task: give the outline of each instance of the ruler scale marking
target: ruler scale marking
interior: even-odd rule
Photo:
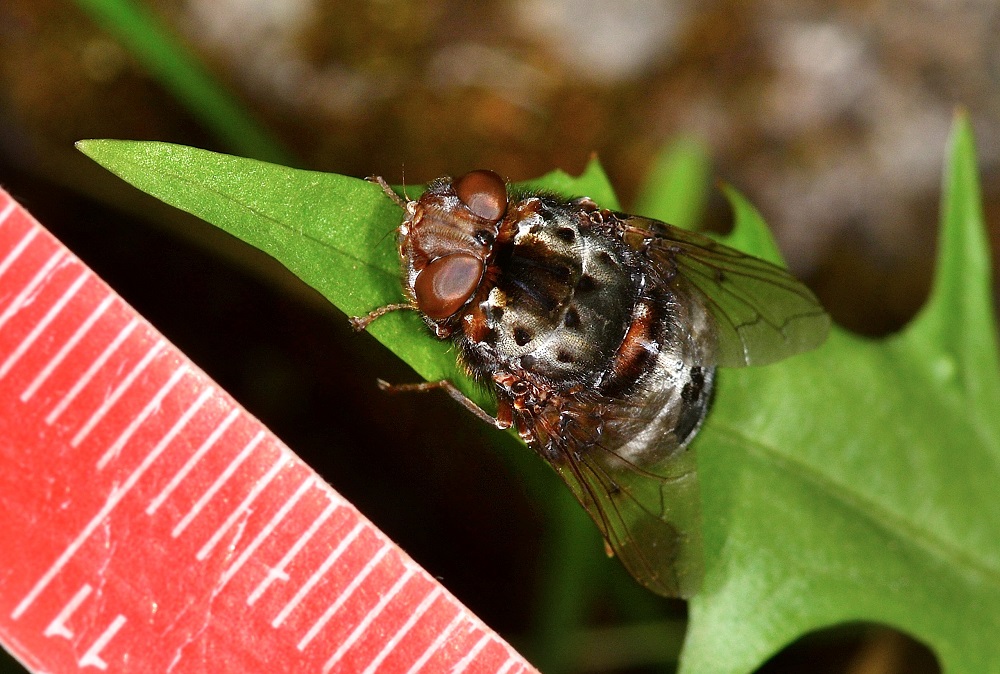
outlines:
[[[211,398],[213,391],[210,387],[200,393],[198,397],[185,411],[168,430],[161,440],[152,449],[151,454],[159,455],[176,437],[187,425],[207,401]],[[186,368],[181,367],[175,374],[179,373],[184,374]]]
[[[101,658],[100,653],[126,622],[126,618],[119,614],[114,619],[88,650],[80,660],[80,667],[92,666],[101,669],[107,669],[107,663]]]
[[[148,515],[153,515],[162,504],[168,498],[200,460],[217,442],[239,415],[239,410],[233,408],[227,416],[204,441],[172,478],[160,493],[150,503],[145,510]],[[210,386],[207,390],[210,394],[214,394],[214,388]]]
[[[280,508],[265,525],[259,533],[226,571],[220,580],[220,588],[225,586],[236,574],[264,541],[277,529],[278,525],[288,514],[305,494],[308,491],[314,487],[314,481],[313,477],[306,477],[290,498],[285,501]]]
[[[159,406],[174,387],[188,371],[186,364],[182,364],[155,394],[141,411],[134,417],[115,441],[101,456],[96,465],[97,469],[102,470],[112,459],[116,457],[138,429]]]
[[[19,242],[4,258],[0,263],[0,276],[1,278],[16,261],[38,234],[40,231],[32,227]]]
[[[455,664],[452,670],[454,674],[462,674],[466,669],[489,643],[491,639],[489,634],[483,634],[473,647],[459,662]]]
[[[46,636],[59,636],[70,639],[74,636],[74,632],[66,626],[66,622],[79,606],[83,603],[93,590],[93,588],[89,583],[85,583],[63,608],[46,628],[43,633]]]
[[[329,621],[352,596],[355,591],[380,564],[392,547],[387,542],[383,542],[378,550],[365,564],[361,570],[341,592],[336,599],[313,624],[296,646],[300,651],[305,649],[308,645]]]
[[[323,562],[310,576],[291,599],[272,621],[272,627],[280,627],[287,617],[292,613],[326,573],[339,559],[348,548],[365,530],[364,523],[358,521],[348,535],[343,538]]]
[[[330,502],[311,524],[297,539],[275,567],[271,568],[265,577],[247,599],[247,604],[252,606],[275,580],[285,580],[288,576],[285,570],[298,553],[312,538],[324,523],[341,504],[335,502]]]
[[[41,334],[58,315],[79,290],[90,276],[85,270],[77,278],[74,282],[48,311],[25,338],[0,366],[0,379],[2,379],[34,343]]]
[[[370,610],[325,664],[323,670],[324,674],[332,669],[341,659],[344,655],[366,632],[371,624],[379,617],[390,602],[394,600],[412,578],[416,570],[408,567],[393,585]]]
[[[103,418],[131,386],[135,381],[156,358],[166,345],[165,340],[159,339],[142,358],[134,366],[89,418],[83,426],[70,441],[71,447],[77,447]]]
[[[507,660],[495,674],[506,674],[514,669],[517,665],[517,661],[513,658],[509,657]]]
[[[0,209],[0,226],[4,225],[9,217],[15,210],[16,204],[12,199],[8,204],[7,203],[1,211]]]
[[[452,634],[466,618],[459,611],[452,620],[427,647],[421,655],[408,671],[407,674],[417,674],[430,659],[435,654],[440,651],[451,637]]]
[[[49,277],[57,265],[64,259],[67,254],[65,250],[59,250],[50,257],[31,280],[0,315],[0,329],[25,306],[29,299]]]
[[[196,558],[200,561],[205,559],[233,525],[243,516],[255,500],[270,484],[280,471],[288,465],[289,457],[279,454],[271,468],[260,478],[254,484],[251,490],[244,499],[233,511],[225,521],[215,532],[196,554]]]
[[[45,420],[51,426],[65,410],[87,385],[124,342],[140,324],[139,318],[134,317],[129,322],[106,347],[102,353],[90,365],[81,377],[52,410]]]
[[[22,393],[20,397],[22,403],[26,403],[42,385],[73,349],[86,335],[91,328],[111,305],[114,300],[114,295],[107,295],[97,306],[83,323],[79,326],[51,360],[41,369],[36,377]]]
[[[379,667],[382,663],[393,651],[398,644],[405,638],[420,619],[442,594],[440,588],[434,588],[413,611],[407,620],[385,644],[380,652],[371,661],[362,674],[376,674]]]
[[[195,503],[188,512],[172,530],[171,535],[175,538],[179,536],[202,511],[215,495],[250,456],[264,439],[265,435],[263,431],[258,431],[253,437],[231,461],[210,486]]]
[[[120,487],[116,486],[112,489],[103,507],[87,524],[84,528],[71,542],[60,556],[39,580],[28,594],[17,606],[12,614],[12,618],[18,619],[27,609],[95,530],[131,490],[167,447],[168,443],[160,443],[145,457],[143,461],[129,476]]]

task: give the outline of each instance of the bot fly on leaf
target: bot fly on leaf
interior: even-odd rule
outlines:
[[[496,393],[497,411],[494,417],[466,397],[449,381],[379,386],[393,391],[442,389],[480,418],[502,430],[513,426],[527,445],[554,468],[598,526],[608,546],[639,582],[660,595],[689,598],[699,589],[703,572],[700,507],[695,458],[688,448],[709,409],[716,367],[764,365],[819,346],[827,336],[830,320],[812,292],[783,269],[699,235],[653,219],[601,209],[587,197],[568,199],[545,193],[516,191],[493,171],[477,170],[453,180],[446,177],[433,181],[416,201],[399,198],[381,178],[374,179],[406,212],[397,234],[406,302],[380,308],[351,321],[359,331],[383,314],[400,309],[415,309],[437,338],[453,340],[464,367]]]

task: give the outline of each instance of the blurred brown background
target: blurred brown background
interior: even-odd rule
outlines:
[[[842,325],[875,336],[898,329],[920,307],[930,283],[946,137],[957,105],[967,107],[977,134],[987,218],[995,250],[1000,217],[1000,6],[992,0],[888,2],[845,0],[839,2],[595,0],[424,0],[150,0],[145,3],[286,146],[299,167],[416,183],[485,166],[517,181],[557,168],[577,173],[596,151],[627,207],[660,147],[680,133],[700,138],[711,149],[714,176],[733,184],[764,212],[795,272],[810,284]],[[447,401],[377,396],[374,377],[406,382],[414,376],[364,336],[350,335],[345,319],[267,260],[193,220],[138,194],[75,152],[73,140],[103,137],[163,140],[230,152],[234,149],[201,126],[119,43],[68,0],[1,0],[0,5],[0,182],[179,346],[314,465],[340,490],[509,639],[526,632],[536,591],[538,547],[546,526],[525,490],[488,445],[492,434]],[[726,228],[728,208],[714,196],[707,215],[709,227]]]

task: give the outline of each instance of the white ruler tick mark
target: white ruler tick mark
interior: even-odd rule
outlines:
[[[164,339],[160,339],[154,345],[121,381],[71,440],[70,444],[73,448],[78,446],[107,413],[145,369],[165,347],[166,343]]]
[[[458,612],[449,624],[438,635],[417,660],[408,670],[407,674],[416,674],[426,663],[433,655],[441,649],[450,637],[452,633],[460,624],[465,618],[461,610]]]
[[[405,572],[381,598],[377,604],[367,612],[364,618],[356,627],[324,665],[323,672],[329,672],[333,667],[364,633],[390,602],[399,594],[416,571],[408,567]]]
[[[265,475],[255,481],[254,486],[244,499],[233,511],[223,524],[203,546],[196,554],[196,559],[203,561],[210,553],[227,532],[249,509],[253,502],[287,464],[291,458],[286,455],[278,457],[275,462]]]
[[[130,491],[165,449],[168,443],[158,443],[154,451],[150,452],[121,485],[112,488],[104,505],[60,555],[15,608],[11,615],[15,620],[20,617],[61,570],[88,538],[91,533],[95,530]]]
[[[7,270],[18,258],[38,233],[38,228],[31,228],[21,240],[8,254],[0,264],[0,276],[2,276]]]
[[[304,649],[333,616],[352,595],[353,593],[378,565],[392,547],[384,541],[376,553],[353,579],[349,585],[343,590],[334,603],[329,606],[298,643],[297,647],[300,651]]]
[[[287,580],[288,576],[285,570],[287,566],[318,530],[341,504],[337,502],[330,502],[319,516],[315,519],[307,530],[300,536],[275,567],[269,570],[267,575],[258,585],[248,598],[247,603],[251,607],[275,580]]]
[[[358,522],[350,532],[345,536],[317,569],[312,574],[292,598],[272,621],[272,626],[276,628],[280,626],[288,616],[319,581],[326,572],[333,565],[356,538],[365,530],[364,522]]]
[[[52,271],[62,260],[68,251],[60,250],[53,255],[49,259],[0,316],[0,328],[25,305],[25,303],[31,295],[46,279]]]
[[[107,668],[107,663],[100,657],[100,653],[125,623],[127,619],[119,613],[112,622],[85,653],[79,662],[81,667],[89,666],[93,666],[103,670]]]
[[[139,318],[132,318],[128,324],[123,328],[115,338],[91,364],[81,377],[45,418],[45,422],[50,425],[56,420],[113,354],[116,350],[139,324]]]
[[[72,299],[89,277],[89,272],[84,270],[70,287],[48,311],[27,336],[0,366],[0,378],[4,377],[25,352],[29,349],[38,337],[63,309],[68,302]]]
[[[199,461],[214,445],[239,415],[239,409],[233,409],[196,450],[159,494],[149,504],[146,509],[146,515],[153,515],[162,504],[179,485]]]
[[[419,604],[407,620],[385,644],[382,649],[364,670],[363,674],[377,674],[379,668],[382,663],[419,620],[442,594],[442,587],[435,587]]]
[[[192,507],[182,520],[173,528],[171,535],[175,538],[181,534],[225,483],[236,471],[243,462],[250,456],[257,446],[265,437],[264,431],[259,431],[230,463]]]
[[[491,640],[491,635],[487,633],[480,638],[473,647],[452,669],[452,674],[460,674],[468,667]]]
[[[305,479],[295,492],[272,517],[247,547],[221,577],[220,588],[225,586],[255,552],[267,537],[274,532],[278,525],[310,488],[315,485],[315,478],[310,477]]]
[[[0,226],[2,226],[13,211],[14,211],[17,204],[13,201],[10,201],[3,209],[0,213]]]
[[[90,584],[84,584],[74,595],[46,628],[43,633],[46,637],[56,636],[60,636],[71,640],[75,633],[65,624],[67,620],[91,593],[93,589]]]
[[[506,674],[510,671],[514,669],[518,664],[516,660],[512,657],[508,657],[508,659],[500,669],[495,674]]]
[[[159,406],[173,388],[188,371],[188,364],[182,364],[171,376],[168,380],[157,392],[138,415],[133,418],[119,437],[105,452],[97,462],[97,469],[102,470],[111,460],[117,456],[138,428]],[[168,433],[167,443],[174,436]],[[203,392],[201,398],[202,402],[207,392]]]
[[[78,328],[40,372],[27,388],[23,391],[20,397],[22,402],[27,402],[31,397],[51,374],[54,369],[60,364],[67,355],[85,335],[94,324],[107,309],[114,300],[114,295],[107,295],[102,301]]]

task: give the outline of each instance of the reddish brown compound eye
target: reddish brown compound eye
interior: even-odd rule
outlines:
[[[462,176],[454,182],[454,188],[459,199],[476,215],[490,222],[495,222],[501,219],[507,210],[507,193],[505,183],[501,177],[493,171],[485,170],[476,170]]]
[[[420,311],[433,320],[443,320],[453,315],[473,296],[480,282],[484,268],[483,262],[474,256],[466,254],[453,254],[435,260],[417,274],[413,290]]]

